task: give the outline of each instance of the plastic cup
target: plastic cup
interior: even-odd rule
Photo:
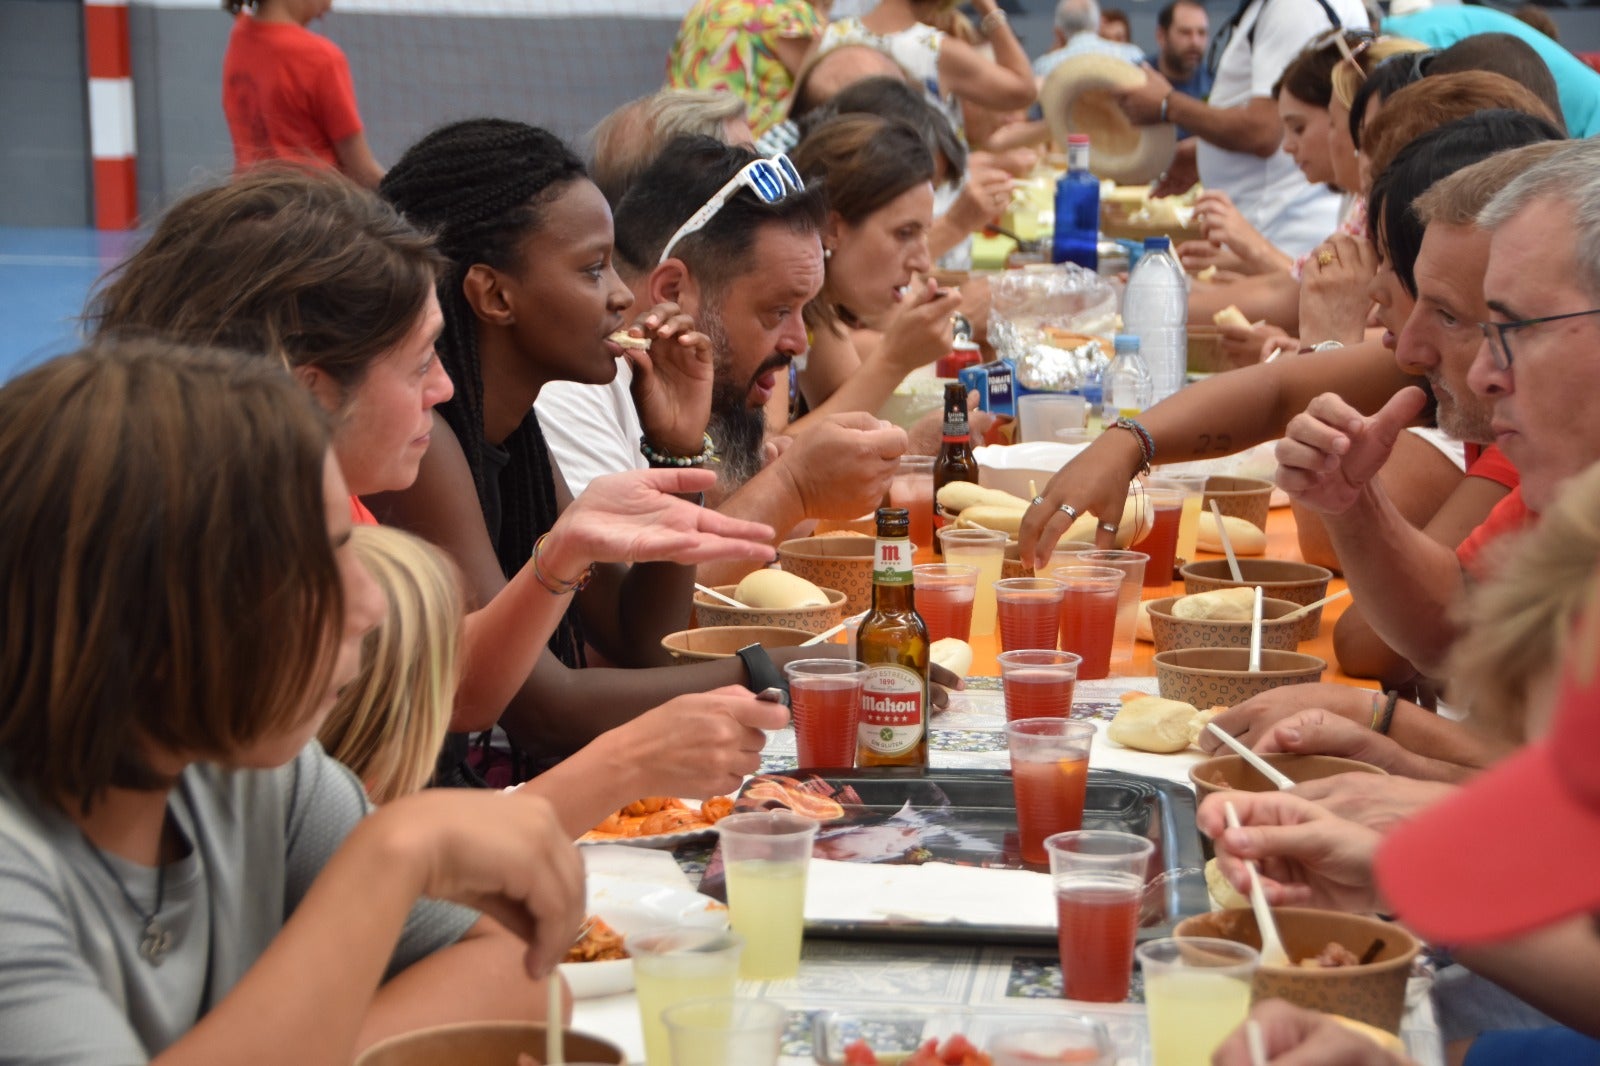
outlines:
[[[1007,722],[1006,735],[1010,755],[1022,860],[1041,866],[1050,860],[1045,844],[1048,837],[1081,827],[1085,800],[1089,754],[1096,727],[1092,723],[1071,721],[1060,717],[1039,717]]]
[[[1068,565],[1080,565],[1078,557],[1082,552],[1096,550],[1096,544],[1090,541],[1071,541],[1063,540],[1058,541],[1051,554],[1049,562],[1042,572],[1047,575],[1056,567]]]
[[[942,552],[946,563],[975,566],[978,570],[973,615],[970,630],[971,636],[988,636],[994,634],[996,617],[993,584],[1001,579],[1007,535],[1003,532],[983,529],[963,528],[957,529],[948,528],[938,531]]]
[[[1080,1015],[1065,1015],[1045,1021],[1028,1020],[1026,1028],[1007,1032],[990,1040],[989,1051],[995,1066],[1039,1066],[1050,1063],[1071,1063],[1080,1066],[1116,1066],[1117,1050],[1104,1025],[1094,1019]]]
[[[1019,442],[1054,441],[1058,430],[1086,427],[1088,407],[1086,399],[1080,395],[1060,393],[1032,393],[1018,398],[1016,404]]]
[[[1023,577],[1006,579],[994,583],[998,627],[1003,651],[1047,649],[1055,650],[1058,638],[1060,609],[1065,586],[1052,578]]]
[[[1096,549],[1078,553],[1074,560],[1074,565],[1103,566],[1118,569],[1125,574],[1119,589],[1116,622],[1111,658],[1111,665],[1132,661],[1136,636],[1137,616],[1142,591],[1143,577],[1149,556],[1144,552],[1107,549]]]
[[[1122,1002],[1128,995],[1140,907],[1154,845],[1149,839],[1125,833],[1104,831],[1078,831],[1057,834],[1045,839],[1058,911],[1058,942],[1066,998],[1094,1002]]]
[[[663,1019],[669,1035],[673,1066],[777,1066],[781,1049],[781,1040],[787,1018],[787,1009],[781,1004],[771,1000],[717,997],[690,1000],[663,1011]]]
[[[1070,714],[1081,657],[1074,653],[1043,649],[1003,652],[998,657],[1002,679],[1007,722],[1030,718],[1068,718]]]
[[[1164,588],[1172,584],[1184,499],[1184,490],[1180,487],[1161,487],[1153,484],[1141,487],[1136,486],[1130,495],[1143,497],[1141,506],[1151,511],[1154,520],[1150,532],[1131,546],[1150,556],[1144,572],[1143,586],[1147,588]]]
[[[921,455],[902,455],[897,471],[891,481],[888,494],[889,506],[907,508],[910,518],[910,537],[915,550],[927,552],[933,548],[933,517],[934,499],[933,476],[934,457]]]
[[[728,816],[716,824],[725,866],[730,919],[733,929],[745,939],[745,949],[740,959],[739,976],[748,980],[790,978],[798,974],[803,931],[806,876],[818,823],[787,811],[764,811]]]
[[[738,933],[700,928],[675,928],[627,938],[626,947],[634,962],[635,985],[644,1039],[646,1066],[672,1066],[669,1036],[661,1015],[668,1007],[696,998],[732,996],[739,976],[739,959],[745,942]]]
[[[920,564],[913,568],[915,607],[927,626],[929,642],[952,637],[965,641],[970,639],[979,568],[968,565],[938,564]]]
[[[1198,520],[1203,507],[1203,498],[1208,477],[1204,474],[1173,473],[1163,468],[1160,478],[1148,480],[1147,484],[1153,487],[1175,489],[1183,493],[1178,536],[1175,550],[1177,558],[1185,562],[1194,562],[1197,546]]]
[[[1055,439],[1060,443],[1071,445],[1088,444],[1094,437],[1088,426],[1059,429],[1055,433]]]
[[[1145,979],[1145,993],[1153,1066],[1206,1066],[1223,1040],[1246,1019],[1250,1005],[1253,976],[1259,964],[1258,951],[1242,943],[1212,938],[1187,937],[1158,939],[1139,946],[1137,954]]]
[[[1070,565],[1053,569],[1049,576],[1065,584],[1060,620],[1060,649],[1080,654],[1079,680],[1092,680],[1108,677],[1124,571],[1111,567]]]
[[[838,659],[803,659],[785,664],[784,671],[789,683],[791,714],[794,726],[799,766],[807,768],[850,768],[854,766],[862,694],[867,676],[867,667],[859,661]]]

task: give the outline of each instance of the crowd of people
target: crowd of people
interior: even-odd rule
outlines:
[[[1204,186],[1184,264],[1222,279],[1193,283],[1193,318],[1233,303],[1263,322],[1229,340],[1251,365],[1188,387],[1142,414],[1138,434],[1110,429],[1048,481],[1022,523],[1023,558],[1042,562],[1075,515],[1093,512],[1109,545],[1141,466],[1206,458],[1277,438],[1278,482],[1294,501],[1305,555],[1338,566],[1356,594],[1335,635],[1341,664],[1389,692],[1321,684],[1279,689],[1224,711],[1216,723],[1260,750],[1348,755],[1387,769],[1234,800],[1244,828],[1224,829],[1219,796],[1198,815],[1232,881],[1258,860],[1273,901],[1389,913],[1454,954],[1437,987],[1444,1032],[1468,1063],[1594,1061],[1600,1018],[1589,991],[1600,972],[1600,797],[1593,576],[1600,551],[1600,429],[1582,399],[1600,364],[1600,178],[1600,76],[1483,9],[1440,7],[1374,23],[1356,0],[1251,0],[1215,32],[1194,0],[1167,3],[1149,55],[1096,0],[1060,0],[1051,49],[1030,58],[995,1],[886,0],[838,20],[820,0],[697,0],[672,46],[661,91],[617,107],[580,150],[535,125],[487,116],[425,132],[386,170],[368,149],[344,56],[309,27],[328,0],[240,0],[223,72],[238,173],[175,202],[90,297],[85,345],[0,387],[0,579],[8,619],[0,665],[0,1024],[7,1063],[349,1062],[356,1048],[440,1021],[542,1017],[554,968],[583,916],[583,876],[572,839],[638,797],[725,795],[757,769],[766,733],[787,721],[742,659],[669,668],[660,637],[687,626],[694,583],[726,584],[773,560],[776,543],[818,520],[852,520],[878,505],[903,455],[938,450],[937,423],[898,428],[875,415],[903,377],[948,352],[957,311],[986,331],[987,286],[940,283],[1048,154],[1046,125],[1028,118],[1043,76],[1073,56],[1096,53],[1143,67],[1143,83],[1115,97],[1128,123],[1180,126],[1179,148],[1160,187]],[[1392,1064],[1394,1056],[1306,1011],[1259,1005],[1271,1062]],[[1216,1060],[1252,1062],[1242,1034]]]

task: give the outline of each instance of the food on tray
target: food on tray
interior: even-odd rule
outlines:
[[[1191,743],[1190,725],[1199,712],[1191,704],[1152,696],[1144,696],[1124,703],[1108,727],[1107,736],[1118,743],[1137,750],[1158,753],[1170,753],[1185,750]]]
[[[750,780],[733,806],[740,811],[783,809],[823,822],[842,818],[845,812],[842,802],[859,803],[859,798],[850,787],[837,788],[820,778],[812,777],[802,780],[780,775],[763,775]]]
[[[825,593],[813,583],[792,573],[776,569],[759,569],[748,575],[737,585],[733,598],[752,608],[784,610],[807,606],[828,606],[829,600]]]
[[[1253,612],[1254,587],[1235,587],[1185,596],[1173,603],[1170,610],[1173,617],[1189,620],[1235,621],[1249,621]]]
[[[630,804],[610,815],[580,838],[587,841],[622,840],[707,829],[731,811],[732,803],[725,796],[706,801],[697,811],[678,799],[667,797],[649,797]]]
[[[648,338],[636,337],[626,330],[620,330],[611,334],[608,339],[622,348],[641,351],[650,348],[651,342]]]
[[[938,491],[937,502],[945,512],[955,514],[954,524],[959,527],[976,527],[1001,531],[1015,538],[1030,502],[1010,494],[968,483],[954,482],[944,486]],[[1117,547],[1124,547],[1153,528],[1153,511],[1141,506],[1138,499],[1131,499],[1125,504],[1115,540]],[[1098,519],[1092,514],[1081,514],[1062,535],[1061,540],[1094,541]]]
[[[619,960],[629,958],[622,935],[597,916],[591,915],[583,936],[569,949],[563,961],[569,963],[575,963]]]
[[[932,661],[958,677],[965,678],[969,674],[973,659],[972,649],[966,642],[954,637],[947,637],[934,642],[930,648],[930,657]]]
[[[1265,532],[1254,524],[1244,519],[1229,515],[1222,515],[1222,528],[1227,532],[1236,556],[1257,556],[1266,554],[1267,540]],[[1203,550],[1220,554],[1223,549],[1217,526],[1217,516],[1203,510],[1199,515],[1197,530],[1197,546]]]
[[[905,1066],[992,1066],[992,1058],[980,1050],[961,1034],[957,1034],[940,1043],[936,1038],[931,1038],[913,1052],[875,1053],[864,1040],[856,1040],[845,1047],[845,1062],[851,1066],[868,1066],[898,1064]]]
[[[1237,890],[1221,873],[1217,859],[1213,858],[1205,862],[1204,875],[1210,896],[1219,906],[1225,909],[1249,907],[1250,903],[1248,898]]]
[[[1244,329],[1249,329],[1253,327],[1250,321],[1237,306],[1230,305],[1213,314],[1213,323],[1219,327],[1234,327]]]

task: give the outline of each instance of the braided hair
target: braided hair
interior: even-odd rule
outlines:
[[[489,446],[484,435],[484,387],[477,342],[477,318],[466,299],[462,282],[477,262],[513,274],[522,266],[519,248],[526,237],[544,225],[546,207],[573,181],[586,177],[582,162],[560,139],[544,130],[504,119],[473,119],[438,128],[411,147],[385,176],[378,191],[415,225],[433,232],[451,267],[443,273],[438,293],[445,324],[437,348],[456,389],[454,397],[438,409],[461,442],[487,522],[492,524],[490,500],[500,500],[499,525],[490,532],[501,567],[508,580],[530,559],[536,538],[551,528],[557,517],[553,463],[532,407],[504,444],[509,460],[497,476],[486,461]],[[576,613],[569,609],[550,641],[550,648],[569,668],[585,665]]]

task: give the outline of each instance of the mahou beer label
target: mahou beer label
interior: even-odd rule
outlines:
[[[873,583],[879,585],[897,585],[908,586],[913,584],[913,547],[908,537],[907,539],[876,540],[876,546],[873,575]]]
[[[897,755],[912,749],[922,739],[926,690],[924,679],[914,670],[895,664],[884,664],[870,667],[863,691],[859,723],[860,745],[882,755]]]

